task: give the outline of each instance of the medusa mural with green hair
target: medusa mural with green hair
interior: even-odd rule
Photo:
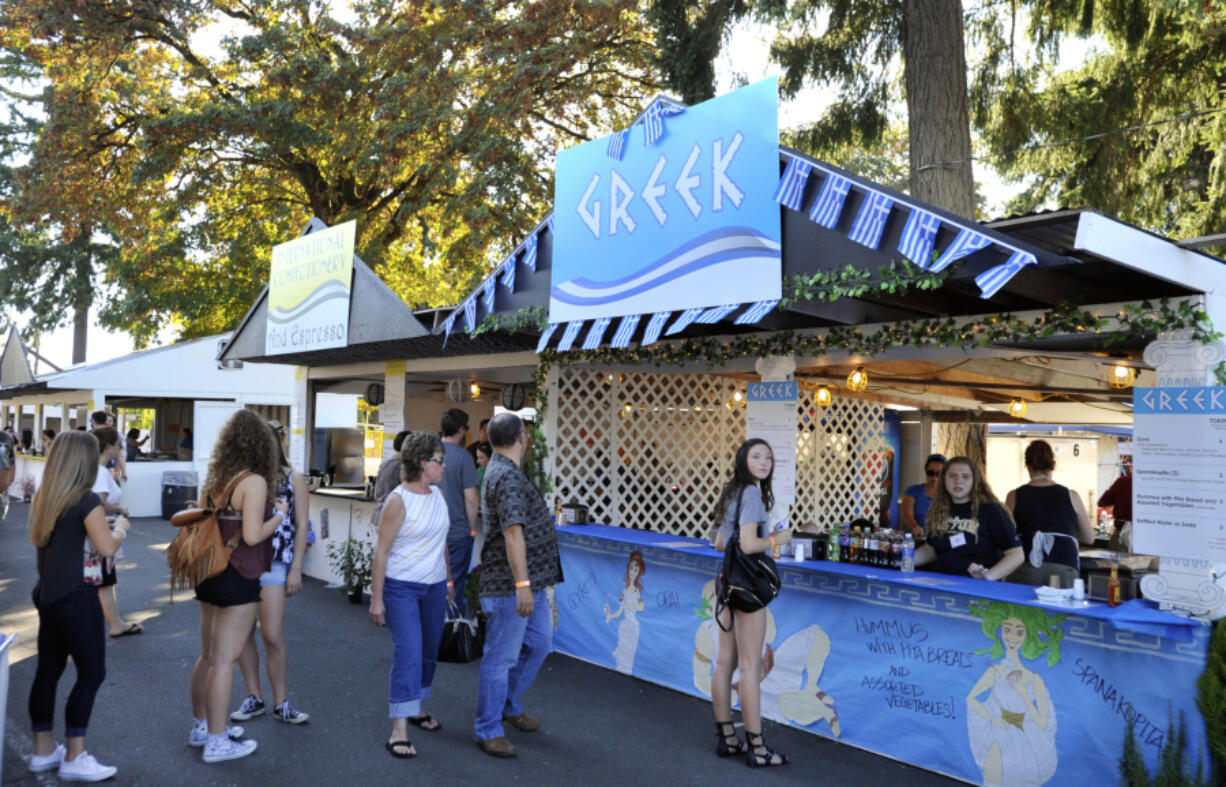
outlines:
[[[991,647],[975,650],[976,655],[988,654],[992,659],[1000,659],[1005,653],[1000,634],[1001,623],[1011,618],[1018,620],[1025,626],[1026,636],[1019,653],[1022,657],[1029,660],[1037,659],[1045,653],[1047,666],[1053,666],[1060,662],[1060,651],[1064,631],[1060,628],[1067,615],[1050,615],[1039,608],[997,601],[982,600],[969,604],[971,614],[982,619],[982,631],[993,643]]]

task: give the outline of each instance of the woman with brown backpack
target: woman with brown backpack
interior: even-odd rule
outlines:
[[[222,542],[235,545],[223,570],[197,583],[194,594],[200,603],[202,650],[191,676],[191,695],[194,723],[188,743],[203,748],[203,761],[209,763],[240,758],[255,752],[255,740],[240,740],[241,728],[226,728],[226,717],[232,689],[234,669],[242,650],[255,625],[260,593],[260,576],[270,568],[272,553],[270,538],[286,517],[287,505],[283,499],[272,503],[280,455],[271,431],[257,413],[244,409],[233,414],[223,427],[214,448],[201,496],[204,506],[215,510]]]

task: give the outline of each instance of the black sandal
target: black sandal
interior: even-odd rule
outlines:
[[[441,730],[442,726],[433,716],[427,713],[417,717],[407,717],[406,721],[426,731],[432,732]]]
[[[718,740],[716,754],[721,757],[725,757],[743,754],[747,751],[745,744],[740,740],[736,733],[735,726],[732,721],[714,722]],[[725,728],[730,729],[732,732],[725,732]]]
[[[787,757],[774,751],[766,746],[761,733],[753,733],[746,730],[746,742],[749,748],[746,753],[747,763],[749,767],[765,767],[786,765],[789,761]]]
[[[417,752],[413,750],[411,741],[405,739],[401,740],[389,740],[386,744],[386,748],[393,757],[404,759],[415,757]]]

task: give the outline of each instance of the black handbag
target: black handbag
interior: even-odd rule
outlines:
[[[454,663],[468,663],[482,657],[483,644],[476,618],[465,618],[460,616],[458,606],[453,602],[449,602],[447,611],[437,660],[441,662]]]
[[[739,494],[734,519],[735,527],[731,538],[725,546],[724,557],[721,573],[721,605],[743,612],[752,612],[763,608],[769,604],[779,592],[781,583],[775,562],[767,552],[748,554],[744,553],[739,546],[741,499]]]

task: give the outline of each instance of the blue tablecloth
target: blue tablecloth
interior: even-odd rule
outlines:
[[[1153,770],[1164,739],[1170,709],[1187,717],[1189,741],[1203,740],[1204,727],[1194,703],[1195,681],[1204,668],[1209,630],[1201,624],[1161,612],[1143,599],[1112,608],[1096,603],[1070,608],[1040,603],[1029,587],[921,572],[910,574],[836,562],[779,560],[783,589],[768,610],[766,663],[771,665],[762,682],[763,716],[979,784],[1000,761],[1010,784],[1070,784],[1115,779],[1126,719],[1135,721],[1140,749]],[[712,616],[713,579],[723,555],[697,539],[600,525],[576,525],[558,530],[566,581],[557,589],[558,627],[555,645],[568,654],[700,697],[710,697],[711,668],[721,638]]]

